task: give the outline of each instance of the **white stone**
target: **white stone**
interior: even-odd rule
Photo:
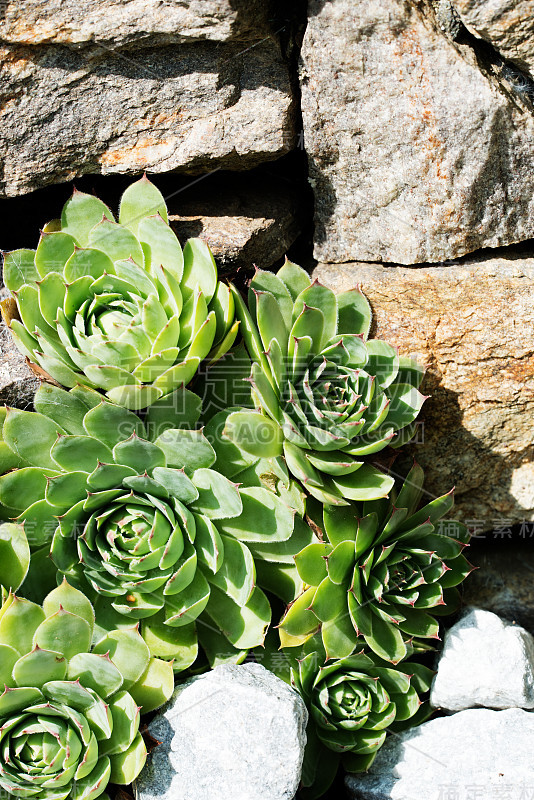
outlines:
[[[435,719],[397,736],[389,736],[368,773],[347,776],[346,783],[350,800],[476,800],[530,800],[534,795],[534,761],[532,757],[532,747],[534,743],[534,714],[520,709],[497,711],[485,709],[469,709],[447,717]]]
[[[478,706],[500,709],[515,707],[534,709],[534,638],[524,629],[503,620],[492,612],[481,609],[472,609],[447,632],[442,653],[432,687],[430,701],[432,706],[452,711]]]
[[[171,701],[149,725],[149,733],[161,743],[151,753],[136,786],[136,800],[291,800],[298,787],[306,738],[307,711],[301,698],[294,690],[259,664],[247,664],[242,666],[225,665],[177,687]]]

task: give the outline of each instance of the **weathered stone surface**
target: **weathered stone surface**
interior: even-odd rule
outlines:
[[[401,354],[416,356],[427,368],[422,390],[431,397],[422,409],[423,441],[409,448],[426,471],[426,490],[437,497],[456,485],[456,514],[471,527],[481,530],[534,518],[533,414],[534,410],[534,258],[486,257],[465,259],[462,265],[428,268],[387,267],[362,263],[317,266],[313,276],[339,292],[360,284],[371,303],[375,317],[374,335],[399,347]]]
[[[472,609],[446,633],[442,652],[432,686],[430,700],[431,706],[451,711],[457,711],[476,706],[500,709],[515,707],[529,709],[534,708],[534,637],[524,629],[502,620],[491,612],[480,609]]]
[[[258,0],[169,0],[164,3],[158,0],[29,0],[3,0],[0,24],[0,38],[5,41],[26,44],[55,43],[73,45],[97,42],[111,46],[122,46],[133,43],[137,46],[160,43],[181,42],[202,39],[221,41],[232,39],[256,40],[269,34],[269,17],[272,13],[271,3]]]
[[[319,261],[342,262],[353,260],[384,261],[411,264],[458,257],[483,247],[513,243],[534,236],[534,120],[530,105],[522,105],[521,95],[504,90],[495,75],[481,72],[482,61],[468,44],[462,45],[446,36],[424,11],[426,5],[402,0],[361,0],[355,13],[353,0],[310,0],[308,25],[303,43],[301,77],[304,133],[316,203],[315,255]]]
[[[26,364],[24,357],[18,351],[13,343],[11,336],[4,322],[0,322],[0,404],[24,409],[32,407],[34,394],[39,385],[39,380],[35,377]]]
[[[531,0],[462,0],[454,0],[454,6],[468,29],[477,36],[487,40],[507,59],[511,60],[522,70],[534,78],[534,9]]]
[[[347,776],[346,784],[351,800],[471,800],[479,798],[486,800],[528,800],[534,790],[534,768],[529,745],[534,738],[534,714],[520,709],[497,711],[482,709],[470,709],[450,716],[432,720],[414,729],[388,739],[367,774]]]
[[[520,542],[512,541],[507,537],[506,526],[501,533],[505,538],[492,542],[492,534],[488,533],[484,539],[474,539],[469,550],[469,559],[477,568],[469,577],[463,585],[463,600],[466,605],[474,605],[487,609],[512,622],[519,624],[534,634],[534,595],[533,586],[534,564],[534,522],[523,522],[519,528]]]
[[[209,245],[222,272],[226,272],[240,268],[251,270],[254,265],[265,270],[284,256],[300,232],[302,219],[301,205],[295,189],[277,180],[257,179],[246,178],[241,180],[237,176],[231,180],[212,181],[207,192],[200,183],[200,190],[194,194],[189,191],[169,202],[169,222],[182,243],[188,238],[198,236]]]
[[[259,664],[248,664],[243,666],[225,665],[177,687],[169,704],[149,725],[150,734],[162,743],[149,754],[147,764],[136,784],[136,800],[229,800],[291,800],[298,787],[306,736],[307,711],[301,698],[295,691]]]
[[[0,141],[0,195],[16,195],[52,183],[69,180],[81,174],[178,170],[200,172],[220,168],[243,170],[287,153],[293,146],[293,105],[288,67],[275,40],[268,40],[245,50],[241,42],[219,46],[214,42],[140,49],[133,54],[113,53],[101,48],[76,51],[55,44],[32,47],[16,45],[0,47],[0,123],[3,135]]]

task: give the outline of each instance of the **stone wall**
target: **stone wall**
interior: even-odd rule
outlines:
[[[427,471],[429,493],[440,493],[455,485],[459,515],[486,530],[534,519],[534,313],[534,20],[530,0],[313,0],[284,3],[280,0],[141,0],[7,0],[0,6],[0,200],[5,226],[0,247],[34,246],[38,227],[57,212],[70,192],[70,180],[114,203],[129,177],[146,170],[168,197],[173,227],[181,238],[199,234],[211,244],[223,272],[271,266],[288,251],[323,282],[340,290],[360,283],[375,311],[375,333],[422,360],[427,368],[423,436],[412,450]],[[27,372],[1,337],[0,393],[12,403]]]

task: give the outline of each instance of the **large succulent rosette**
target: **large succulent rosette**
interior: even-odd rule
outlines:
[[[400,444],[413,433],[413,424],[425,399],[418,390],[422,372],[412,360],[399,358],[394,348],[381,341],[367,339],[371,316],[370,305],[358,289],[337,295],[311,278],[299,267],[287,261],[277,274],[258,271],[250,284],[248,311],[239,293],[233,288],[237,314],[246,346],[253,362],[251,376],[252,398],[259,411],[240,410],[229,416],[226,433],[241,449],[263,457],[284,457],[290,472],[313,497],[326,504],[345,505],[351,500],[365,501],[387,496],[394,480],[368,461],[368,457],[390,444]]]
[[[5,688],[0,698],[0,787],[14,797],[42,800],[91,800],[101,795],[109,781],[126,785],[136,778],[145,763],[146,748],[139,730],[138,669],[148,648],[135,630],[119,633],[115,648],[91,647],[94,628],[94,612],[90,603],[84,595],[65,582],[45,598],[42,606],[10,594],[0,608],[0,679]]]
[[[303,787],[308,787],[306,797],[319,797],[330,785],[341,762],[346,771],[357,772],[367,770],[384,742],[388,731],[394,732],[417,723],[423,716],[422,697],[429,690],[433,672],[425,666],[406,661],[399,669],[393,669],[372,654],[361,652],[344,659],[332,661],[323,666],[318,666],[317,651],[304,656],[291,671],[291,683],[303,697],[310,713],[302,776]]]
[[[325,507],[323,513],[324,541],[316,541],[302,550],[295,558],[298,571],[306,586],[305,590],[286,611],[279,628],[282,645],[290,647],[300,645],[320,630],[327,658],[345,658],[364,642],[379,657],[396,664],[407,656],[407,644],[413,640],[438,639],[439,624],[433,615],[454,608],[458,598],[457,587],[473,569],[462,554],[469,537],[465,526],[457,521],[441,519],[453,506],[452,492],[434,500],[417,510],[422,496],[423,470],[417,465],[412,468],[397,496],[393,493],[390,499],[343,507]]]
[[[239,487],[211,468],[216,454],[201,430],[194,429],[201,401],[183,388],[152,404],[144,420],[125,408],[106,402],[98,393],[83,386],[68,391],[44,384],[35,395],[35,413],[8,408],[2,430],[6,468],[18,467],[0,478],[0,500],[6,514],[24,524],[33,548],[45,547],[52,538],[51,553],[57,568],[92,598],[102,632],[138,623],[152,655],[173,660],[176,671],[186,668],[196,659],[198,638],[212,658],[222,653],[236,654],[261,643],[271,616],[269,601],[256,583],[255,562],[249,545],[282,543],[291,538],[294,527],[293,513],[273,492],[259,486]]]
[[[70,388],[79,383],[104,391],[112,401],[134,409],[144,408],[182,383],[189,383],[203,358],[216,359],[230,348],[237,334],[238,323],[234,323],[234,302],[228,286],[218,283],[216,265],[207,246],[199,239],[190,239],[183,250],[168,223],[165,201],[155,186],[144,177],[127,189],[122,197],[118,224],[109,208],[95,197],[76,191],[64,207],[60,219],[46,225],[36,250],[22,249],[5,254],[4,283],[16,297],[16,311],[4,304],[4,313],[18,349],[62,385]]]

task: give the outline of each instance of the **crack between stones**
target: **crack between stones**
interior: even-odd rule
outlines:
[[[473,54],[480,72],[495,85],[499,90],[503,94],[521,110],[527,110],[534,115],[534,81],[509,60],[504,58],[500,52],[487,40],[478,38],[468,30],[460,18],[453,5],[449,0],[408,0],[408,2],[430,21],[434,28],[440,31],[457,49],[464,58],[463,48],[468,48]],[[453,16],[454,24],[446,27],[440,20],[440,10],[445,4],[449,7]]]

